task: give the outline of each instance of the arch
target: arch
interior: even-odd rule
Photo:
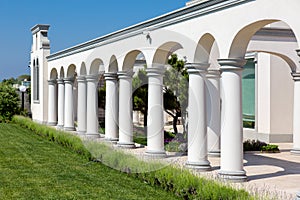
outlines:
[[[86,75],[87,73],[86,66],[84,62],[82,62],[80,69],[80,76]]]
[[[219,48],[214,36],[213,35],[209,33],[205,33],[200,39],[197,45],[197,46],[194,57],[194,62],[197,63],[210,63],[210,61],[213,65],[214,66],[218,65],[216,62],[217,58],[219,58]]]
[[[104,65],[102,60],[97,58],[96,59],[95,58],[91,64],[89,74],[99,74],[100,71],[104,71]]]
[[[270,20],[263,20],[257,21],[246,26],[239,30],[232,41],[230,48],[228,57],[231,58],[244,58],[249,43],[253,35],[259,30],[269,24],[280,21],[281,20],[272,19],[268,19]]]
[[[290,67],[292,72],[295,72],[297,68],[297,66],[295,62],[289,57],[280,53],[276,52],[274,52],[263,50],[251,50],[253,51],[248,51],[249,53],[252,52],[265,53],[273,55],[279,57],[285,61]]]
[[[118,70],[118,62],[115,55],[111,56],[108,69],[108,72],[117,72]]]
[[[70,78],[75,76],[76,70],[76,66],[73,64],[69,65],[69,66],[67,70],[67,78]]]
[[[64,68],[62,66],[60,69],[59,78],[64,78],[65,76]]]
[[[155,52],[153,59],[153,64],[166,64],[169,56],[176,51],[180,49],[183,49],[182,45],[176,42],[167,42],[165,43],[159,47],[158,48]]]
[[[135,64],[138,57],[145,57],[144,55],[141,51],[137,50],[134,50],[128,53],[127,54],[124,59],[122,69],[124,71],[132,70]]]
[[[50,80],[54,80],[57,79],[58,75],[57,70],[54,68],[53,68],[50,73],[50,78],[49,76]]]

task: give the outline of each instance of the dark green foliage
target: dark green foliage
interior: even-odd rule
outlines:
[[[140,111],[144,116],[144,126],[147,126],[147,121],[148,101],[148,78],[144,69],[140,70],[139,69],[137,76],[136,75],[133,79],[132,85],[133,89],[133,110]]]
[[[175,133],[178,133],[176,125],[179,117],[182,117],[184,132],[186,132],[185,127],[186,114],[186,110],[188,103],[188,74],[186,68],[184,68],[184,60],[179,60],[176,54],[172,54],[168,60],[168,64],[172,67],[165,72],[164,81],[164,106],[165,110],[169,115],[173,117],[173,128]]]
[[[8,84],[0,83],[0,122],[6,122],[11,120],[13,116],[13,115],[21,113],[20,112],[19,101],[19,97],[17,93],[16,94],[16,90],[9,85]]]
[[[279,151],[278,145],[270,144],[267,145],[262,147],[261,150],[263,152],[276,153],[280,152]]]
[[[244,151],[261,151],[262,147],[268,145],[264,142],[262,142],[258,140],[248,140],[243,143],[243,147]]]

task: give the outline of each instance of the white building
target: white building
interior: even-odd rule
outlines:
[[[166,155],[164,149],[163,137],[164,121],[163,117],[162,80],[168,57],[174,53],[186,58],[189,75],[189,99],[188,158],[187,166],[207,171],[211,166],[207,159],[208,151],[215,153],[221,152],[221,165],[220,176],[238,181],[246,180],[246,175],[243,169],[243,159],[242,142],[243,138],[253,138],[268,142],[294,142],[293,153],[300,153],[300,84],[299,53],[300,25],[297,18],[300,5],[298,0],[260,0],[195,0],[187,3],[186,7],[158,17],[55,53],[50,54],[48,35],[49,25],[37,25],[32,28],[33,42],[31,55],[32,89],[32,108],[33,120],[51,125],[55,125],[66,130],[75,130],[74,121],[77,112],[77,132],[90,137],[98,137],[97,96],[96,90],[99,74],[104,74],[106,82],[106,139],[116,141],[121,146],[130,148],[135,146],[132,139],[132,106],[131,102],[132,84],[132,69],[138,55],[145,58],[149,83],[148,106],[148,138],[147,155],[162,157]],[[244,119],[255,122],[255,129],[243,129],[242,123]],[[77,81],[76,94],[72,85]],[[74,99],[79,102],[74,105]]]

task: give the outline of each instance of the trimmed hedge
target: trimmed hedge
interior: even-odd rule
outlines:
[[[13,122],[32,131],[37,134],[70,149],[75,152],[86,157],[87,159],[97,161],[116,169],[126,173],[130,176],[135,177],[150,185],[162,187],[165,190],[171,192],[184,199],[209,199],[213,200],[228,199],[256,199],[244,190],[238,190],[222,183],[193,175],[189,170],[176,168],[172,166],[161,163],[153,162],[145,162],[140,160],[133,155],[129,155],[108,145],[103,143],[99,143],[87,140],[83,141],[79,138],[75,136],[43,125],[37,124],[25,117],[15,116]]]

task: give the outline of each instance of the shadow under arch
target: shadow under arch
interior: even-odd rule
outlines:
[[[118,63],[117,59],[115,55],[112,55],[110,59],[108,68],[108,72],[118,72]]]
[[[287,23],[278,19],[266,19],[264,20],[260,20],[252,23],[240,29],[235,35],[231,43],[230,49],[228,55],[229,58],[244,58],[245,55],[247,51],[247,48],[251,39],[255,34],[258,31],[264,27],[273,23],[278,22],[283,22],[290,27]]]
[[[133,70],[133,68],[135,65],[138,58],[139,57],[145,57],[142,51],[138,50],[133,50],[126,54],[126,55],[123,62],[122,71],[128,71]],[[146,65],[147,67],[147,62]]]
[[[219,56],[219,48],[216,40],[214,36],[209,33],[205,33],[199,40],[197,46],[194,56],[194,62],[197,63],[213,63],[214,67],[216,65],[214,62],[216,61]]]
[[[61,78],[61,79],[65,77],[64,67],[61,67],[60,69],[59,78]]]
[[[67,78],[71,78],[75,76],[76,72],[76,66],[73,64],[69,65],[69,66],[67,70]]]
[[[50,73],[50,78],[49,76],[50,80],[56,80],[58,78],[58,74],[56,68],[52,68],[51,72]]]
[[[104,65],[102,60],[98,58],[97,58],[93,60],[90,67],[89,74],[92,75],[92,74],[95,75],[99,74],[100,72],[104,72]]]
[[[161,46],[157,48],[154,55],[152,64],[167,64],[169,56],[179,49],[183,49],[183,47],[180,43],[174,42],[167,42],[161,45]]]
[[[86,75],[87,73],[86,66],[84,62],[82,62],[79,72],[79,75],[82,76]]]

